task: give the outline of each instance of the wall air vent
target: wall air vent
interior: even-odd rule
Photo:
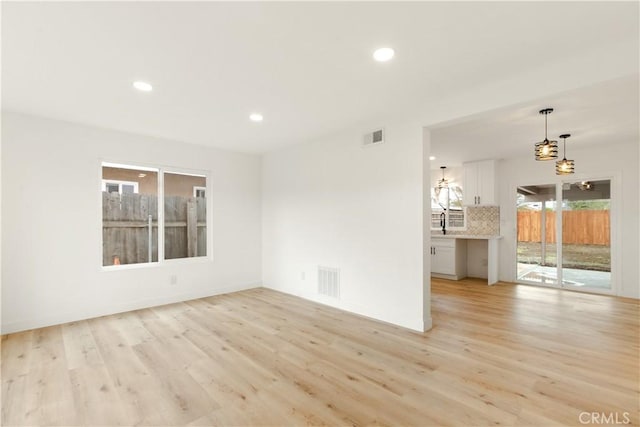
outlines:
[[[340,298],[340,280],[339,269],[321,266],[318,266],[318,294],[324,295],[335,298]]]
[[[363,142],[363,146],[369,146],[384,143],[385,139],[384,128],[380,128],[364,135]]]

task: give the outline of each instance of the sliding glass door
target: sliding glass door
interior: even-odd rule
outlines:
[[[557,255],[555,225],[556,213],[556,186],[552,184],[546,185],[534,185],[518,187],[517,212],[517,274],[518,280],[548,285],[557,285]]]
[[[610,195],[611,184],[610,180],[595,180],[564,183],[562,190],[562,282],[564,286],[582,288],[611,289],[611,225],[610,210],[611,200]]]
[[[530,185],[517,187],[517,281],[548,286],[590,290],[591,291],[606,291],[611,289],[611,231],[610,227],[611,183],[610,179],[565,182],[556,184]]]

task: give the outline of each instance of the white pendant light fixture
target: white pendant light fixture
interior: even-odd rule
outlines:
[[[556,162],[556,175],[567,175],[575,173],[575,160],[567,160],[566,155],[566,138],[570,137],[570,134],[564,134],[559,137],[563,139],[564,154],[563,159]]]
[[[547,116],[553,112],[553,108],[545,108],[547,109],[540,110],[539,113],[545,115],[545,139],[541,142],[535,143],[535,159],[538,161],[543,161],[555,159],[558,157],[557,150],[557,141],[553,141],[548,140],[547,135]]]

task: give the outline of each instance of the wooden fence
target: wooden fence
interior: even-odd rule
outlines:
[[[200,256],[206,255],[206,198],[188,198],[176,196],[164,197],[165,233],[165,251],[164,255],[165,259],[170,259]]]
[[[563,244],[586,244],[610,246],[610,210],[575,210],[575,211],[562,211]],[[517,211],[517,237],[519,242],[541,242],[542,228],[541,211]],[[556,243],[556,213],[547,211],[546,216],[546,242],[551,243]]]
[[[142,194],[124,194],[103,192],[103,265],[142,263],[158,260],[158,196]],[[202,198],[188,198],[176,196],[166,196],[164,213],[165,217],[165,259],[181,258],[206,255],[206,200]]]

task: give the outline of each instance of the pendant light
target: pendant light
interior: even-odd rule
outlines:
[[[557,152],[557,141],[553,141],[548,140],[547,135],[547,116],[554,111],[553,108],[545,108],[547,109],[540,110],[539,113],[545,115],[545,139],[541,142],[535,143],[535,159],[538,161],[543,161],[555,159],[558,157]]]
[[[446,166],[441,166],[440,168],[442,171],[442,179],[439,180],[437,186],[434,188],[436,196],[439,197],[439,195],[442,189],[447,189],[448,187],[448,180],[445,179],[445,172]]]
[[[442,179],[438,181],[438,186],[440,189],[447,188],[448,188],[448,180],[445,179],[445,172],[446,166],[441,166],[442,174]]]
[[[573,174],[575,169],[575,160],[567,160],[566,155],[566,138],[570,137],[570,134],[564,134],[559,137],[563,139],[564,155],[562,160],[556,162],[556,175],[566,175]]]

